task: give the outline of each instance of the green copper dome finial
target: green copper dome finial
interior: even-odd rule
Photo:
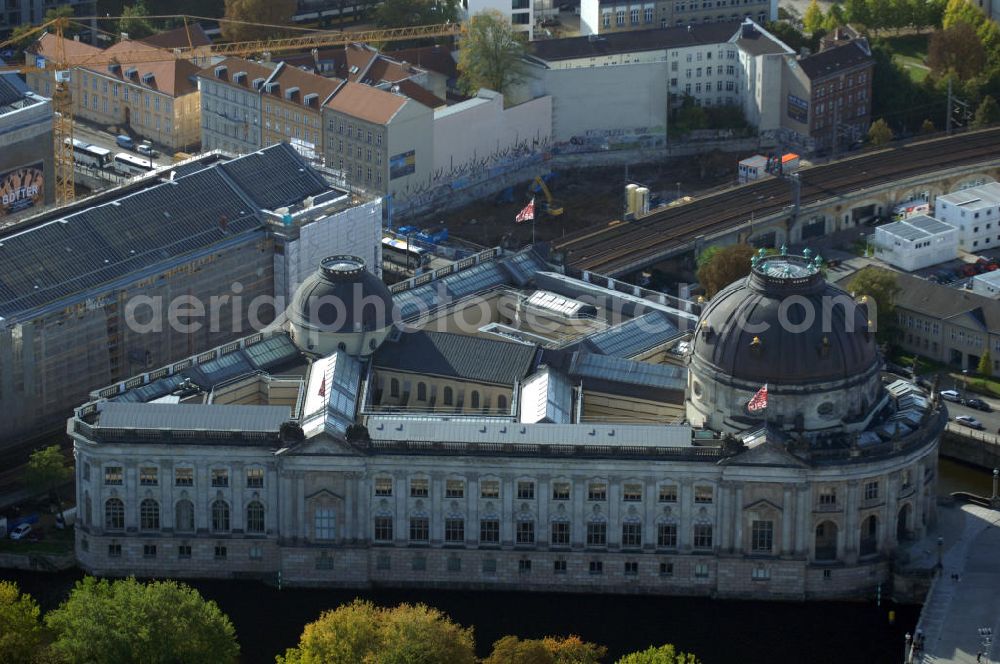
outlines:
[[[780,248],[780,253],[782,256],[786,256],[788,254],[788,250],[787,245],[783,243]]]
[[[811,258],[813,253],[811,249],[807,248],[806,247],[803,251],[803,256],[808,260]]]

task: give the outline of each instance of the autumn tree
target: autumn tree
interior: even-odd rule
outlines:
[[[458,0],[384,0],[375,11],[375,21],[378,26],[388,28],[438,24],[458,21]]]
[[[73,477],[73,470],[62,453],[58,444],[35,450],[29,458],[25,480],[28,487],[32,490],[38,492],[48,492],[62,512],[62,503],[59,492],[60,487],[70,482]]]
[[[220,23],[223,38],[229,41],[243,41],[269,38],[281,33],[281,27],[289,24],[296,9],[296,0],[225,0],[225,14]]]
[[[236,661],[239,651],[232,623],[213,601],[207,601],[194,589],[174,581],[139,582],[133,578],[111,581],[86,577],[75,585],[66,601],[45,616],[45,625],[55,634],[51,649],[65,661],[93,664],[139,664],[163,662],[186,662],[223,663]]]
[[[993,366],[990,352],[987,350],[981,356],[977,366],[977,372],[979,375],[988,377],[992,375]]]
[[[885,121],[881,118],[872,123],[868,132],[868,140],[875,146],[881,146],[887,144],[894,138],[894,134],[892,130]]]
[[[868,307],[869,319],[876,324],[876,336],[880,342],[887,343],[893,340],[894,333],[895,299],[900,290],[895,274],[885,269],[868,266],[857,272],[849,284],[848,290]],[[876,315],[873,321],[871,315],[874,310]]]
[[[675,648],[672,644],[666,644],[659,647],[650,647],[645,650],[636,652],[626,655],[618,660],[616,664],[700,664],[700,660],[692,653],[677,652]]]
[[[983,128],[1000,121],[1000,107],[995,99],[990,95],[986,95],[982,100],[976,110],[972,124],[973,128]]]
[[[459,84],[466,93],[474,94],[481,88],[486,88],[503,94],[526,78],[526,70],[523,58],[526,52],[522,35],[514,30],[509,20],[496,10],[488,10],[474,15],[463,26],[459,49],[458,68],[460,75]]]
[[[823,27],[827,32],[831,32],[842,26],[847,24],[846,12],[842,5],[838,4],[834,4],[830,8],[823,23]]]
[[[541,639],[520,639],[515,636],[505,636],[494,643],[490,656],[484,660],[482,664],[598,664],[608,651],[606,647],[584,641],[577,636],[572,635],[564,638],[548,637]]]
[[[318,619],[305,626],[298,645],[275,658],[278,664],[389,664],[419,661],[423,664],[472,664],[476,662],[472,629],[456,624],[440,611],[422,604],[415,605],[403,604],[393,608],[380,608],[368,601],[356,600],[351,603],[323,613]]]
[[[725,247],[712,246],[699,254],[698,261],[697,277],[708,298],[713,297],[719,290],[750,273],[751,259],[755,251],[752,246],[744,244],[738,244]]]
[[[981,73],[986,62],[986,51],[973,26],[964,22],[959,22],[946,29],[936,31],[931,35],[928,45],[927,63],[934,73],[939,76],[953,71],[960,80],[966,80]]]
[[[921,125],[919,132],[921,135],[925,135],[935,133],[936,129],[933,123],[930,119],[925,119]]]
[[[811,0],[803,16],[803,26],[807,32],[811,33],[815,32],[823,27],[824,19],[823,11],[819,5],[818,0]]]
[[[29,595],[21,593],[17,584],[7,581],[0,581],[0,660],[9,664],[27,664],[36,661],[36,656],[42,646],[42,629],[39,620],[40,611],[37,603]]]

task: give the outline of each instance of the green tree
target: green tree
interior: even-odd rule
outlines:
[[[871,9],[867,0],[845,0],[845,8],[848,20],[853,24],[857,24],[863,26],[869,26],[872,21]]]
[[[707,298],[713,297],[718,291],[739,279],[748,275],[751,267],[750,262],[755,250],[752,246],[744,244],[738,244],[725,247],[712,246],[707,249],[698,256],[698,263],[697,276],[701,286],[705,289]]]
[[[514,30],[508,19],[495,9],[474,14],[463,27],[459,48],[458,69],[460,74],[459,85],[469,94],[474,94],[481,88],[486,88],[503,94],[526,78],[526,70],[523,58],[526,52],[522,35]]]
[[[377,26],[389,28],[437,24],[458,21],[458,4],[456,0],[384,0],[375,11],[375,18]]]
[[[890,0],[869,0],[868,4],[869,8],[870,22],[867,26],[875,31],[876,35],[880,31],[894,26],[894,21],[893,6]]]
[[[515,636],[505,636],[494,643],[490,656],[482,664],[598,664],[608,651],[606,647],[584,641],[577,636],[572,635],[564,638],[548,637],[541,639],[520,639]]]
[[[807,32],[812,33],[822,28],[824,23],[824,16],[823,11],[819,5],[818,0],[812,0],[807,8],[803,17],[803,26]]]
[[[675,648],[672,644],[666,644],[659,647],[650,647],[644,651],[640,651],[628,654],[618,660],[617,664],[699,664],[700,660],[692,653],[677,652]]]
[[[977,366],[977,372],[979,375],[988,377],[992,375],[992,359],[989,351],[987,350],[981,356]]]
[[[873,122],[868,132],[869,141],[875,146],[881,146],[890,142],[894,137],[894,133],[884,119],[880,118]]]
[[[948,0],[943,12],[942,21],[942,27],[946,29],[960,22],[964,22],[976,28],[986,20],[985,14],[971,3],[966,0]]]
[[[118,29],[120,33],[128,34],[130,39],[134,40],[141,39],[148,36],[154,32],[154,29],[147,18],[149,16],[149,12],[145,4],[144,0],[137,0],[133,5],[124,7],[122,11],[121,17],[118,22]]]
[[[827,33],[832,32],[838,28],[847,24],[846,12],[842,5],[835,4],[830,7],[823,24],[823,28]]]
[[[172,662],[195,662],[208,664],[234,662],[240,652],[232,623],[213,601],[207,601],[194,589],[174,581],[139,582],[133,578],[111,581],[86,577],[75,585],[66,601],[45,616],[45,624],[54,634],[53,651],[67,661],[94,664],[166,664]]]
[[[921,125],[919,134],[925,135],[935,133],[936,129],[933,123],[930,119],[925,119]]]
[[[52,445],[34,451],[29,458],[25,480],[28,488],[39,493],[48,492],[58,505],[61,513],[62,505],[58,489],[73,479],[73,469],[67,462],[58,445]]]
[[[415,605],[403,604],[393,608],[380,608],[367,601],[356,600],[351,603],[323,613],[317,620],[305,626],[298,645],[275,658],[278,664],[403,664],[411,662],[426,664],[474,664],[476,660],[474,652],[474,640],[471,628],[463,628],[438,610],[422,604]]]
[[[9,664],[26,664],[36,661],[36,656],[42,647],[42,629],[39,620],[40,611],[37,603],[27,594],[22,594],[17,584],[7,581],[0,581],[0,659]]]
[[[887,343],[893,341],[895,326],[895,298],[900,291],[895,274],[882,268],[866,267],[855,274],[847,289],[869,307],[869,317],[873,308],[877,315],[874,321],[876,325],[876,337],[880,342]]]
[[[225,0],[225,9],[224,18],[220,23],[223,38],[229,41],[245,41],[270,38],[282,33],[282,27],[289,24],[296,8],[296,0]]]
[[[986,95],[982,100],[976,110],[972,124],[973,128],[981,128],[986,127],[1000,121],[1000,107],[995,99],[991,95]]]

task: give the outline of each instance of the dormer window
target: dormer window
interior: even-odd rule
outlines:
[[[151,85],[154,80],[154,73],[145,73],[142,77],[142,82],[147,85]]]
[[[314,93],[309,93],[303,97],[303,104],[307,106],[314,106],[318,99],[318,94]]]
[[[131,67],[125,70],[125,77],[130,79],[134,79],[138,77],[138,73],[137,68]]]
[[[294,86],[287,89],[284,94],[284,98],[287,100],[294,100],[296,96],[297,96],[299,92],[299,88]]]
[[[358,66],[354,65],[352,65],[349,70],[349,73],[353,75],[358,73],[360,71],[359,70]]]
[[[252,86],[254,90],[260,90],[263,86],[265,79],[263,78],[257,78],[252,81]]]
[[[280,85],[276,82],[271,82],[266,84],[265,90],[269,93],[275,93],[280,90]]]
[[[110,73],[115,74],[119,72],[121,68],[119,63],[109,63],[107,68]]]
[[[233,82],[241,84],[245,82],[247,76],[247,72],[238,72],[233,75]]]
[[[214,72],[216,78],[221,79],[225,79],[227,76],[227,66],[223,65],[218,65],[220,66],[215,67]]]

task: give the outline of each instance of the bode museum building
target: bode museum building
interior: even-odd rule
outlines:
[[[884,378],[866,306],[825,280],[818,256],[755,256],[751,273],[699,306],[591,274],[567,277],[531,249],[512,254],[491,250],[387,289],[356,256],[328,257],[301,287],[285,315],[263,332],[95,392],[68,422],[77,460],[77,556],[82,567],[97,574],[280,579],[283,584],[345,586],[386,585],[800,598],[867,595],[889,576],[889,561],[901,540],[920,535],[934,518],[937,443],[947,417],[943,405],[910,382]]]

